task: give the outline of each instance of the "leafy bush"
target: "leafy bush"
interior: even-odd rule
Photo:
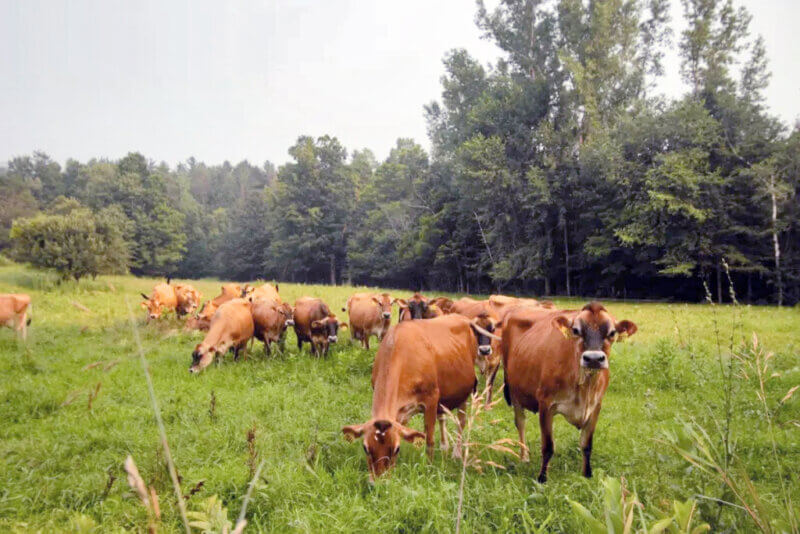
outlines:
[[[94,214],[86,208],[73,208],[68,213],[40,214],[32,218],[15,220],[11,230],[11,237],[14,243],[13,255],[16,259],[40,268],[53,269],[64,279],[72,278],[76,280],[88,275],[95,276],[99,274],[119,274],[127,271],[130,254],[128,242],[124,238],[124,230],[127,220],[118,207],[111,206]]]

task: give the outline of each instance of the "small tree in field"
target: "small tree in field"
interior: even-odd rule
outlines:
[[[72,278],[76,280],[88,275],[123,273],[127,271],[130,256],[129,245],[124,236],[124,228],[128,221],[117,207],[113,206],[94,213],[85,208],[73,209],[67,213],[41,214],[31,218],[15,220],[10,235],[14,244],[13,254],[16,259],[29,263],[35,267],[54,269],[65,279]]]

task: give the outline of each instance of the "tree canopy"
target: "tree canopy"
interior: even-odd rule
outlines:
[[[422,289],[699,300],[705,297],[704,281],[719,300],[727,299],[727,275],[743,300],[788,303],[800,302],[800,130],[788,128],[766,112],[763,99],[769,76],[763,39],[749,34],[750,15],[730,1],[681,0],[687,25],[679,35],[672,33],[667,0],[610,0],[605,2],[504,0],[491,10],[479,0],[475,22],[504,53],[494,65],[483,65],[463,49],[449,51],[443,59],[442,98],[424,106],[431,146],[429,152],[415,140],[399,138],[386,159],[379,162],[368,149],[349,151],[333,135],[301,136],[288,151],[291,160],[277,169],[270,162],[210,165],[191,159],[173,169],[134,152],[119,160],[68,161],[63,168],[42,152],[13,159],[0,174],[0,250],[11,246],[9,228],[21,251],[28,227],[98,224],[113,211],[129,251],[122,266],[136,274],[245,279],[263,278],[328,283],[352,282]],[[677,46],[687,91],[673,100],[655,95],[665,49]],[[64,195],[81,205],[69,211]]]

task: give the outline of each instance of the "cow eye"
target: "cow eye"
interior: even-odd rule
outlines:
[[[607,337],[610,339],[612,339],[616,336],[617,332],[615,330],[611,330],[608,334]]]
[[[580,331],[577,327],[573,327],[572,329],[572,333],[577,336],[580,335]]]

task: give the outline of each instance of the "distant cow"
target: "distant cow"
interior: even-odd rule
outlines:
[[[192,356],[192,365],[188,370],[192,373],[198,373],[212,363],[216,357],[224,355],[228,350],[233,349],[235,360],[239,357],[240,351],[246,351],[246,344],[254,334],[254,324],[249,302],[244,299],[238,298],[224,303],[218,308],[213,317],[207,334],[202,342],[196,346]]]
[[[446,446],[443,407],[452,410],[459,409],[459,440],[465,417],[465,403],[477,384],[473,363],[479,351],[487,350],[492,334],[480,325],[480,320],[471,321],[461,316],[449,315],[425,321],[405,321],[391,328],[378,349],[372,372],[373,398],[371,419],[363,424],[346,426],[341,429],[348,440],[364,436],[364,447],[371,479],[380,475],[395,464],[401,440],[426,439],[428,456],[432,458],[437,416],[442,434],[442,446]],[[424,412],[425,434],[409,428],[405,425],[413,414]]]
[[[251,311],[254,323],[254,337],[264,343],[265,353],[270,355],[270,344],[278,342],[282,342],[287,327],[295,324],[292,318],[292,308],[286,303],[278,303],[269,299],[258,299],[251,304]]]
[[[143,293],[140,295],[145,299],[140,305],[147,310],[147,314],[148,321],[160,318],[161,314],[168,311],[177,310],[178,302],[178,298],[174,287],[168,283],[160,283],[154,287],[149,297]]]
[[[242,296],[250,301],[254,301],[260,299],[267,299],[275,302],[279,304],[282,302],[281,298],[278,292],[278,285],[273,285],[269,283],[266,283],[258,287],[253,286],[249,284],[245,285],[242,291]]]
[[[505,399],[513,406],[523,460],[528,457],[524,431],[526,409],[538,414],[542,441],[542,464],[538,479],[541,483],[546,481],[548,464],[553,454],[552,422],[554,414],[561,414],[572,424],[581,430],[580,443],[583,453],[583,475],[590,478],[592,473],[590,461],[593,435],[609,379],[608,361],[612,344],[617,340],[634,334],[637,330],[636,324],[626,320],[617,322],[599,302],[591,302],[578,311],[552,311],[528,308],[518,308],[505,317],[502,337],[503,363],[505,371]]]
[[[416,319],[428,319],[445,315],[439,307],[432,303],[424,296],[416,292],[413,296],[407,299],[395,299],[400,308],[399,311],[398,322]]]
[[[31,319],[28,315],[32,307],[30,295],[25,294],[0,294],[0,324],[8,327],[18,332],[24,341],[27,336],[27,327],[30,323]]]
[[[202,295],[199,291],[189,284],[183,284],[179,283],[174,285],[177,302],[176,311],[179,316],[193,313],[197,308],[199,306]]]
[[[356,293],[349,298],[346,307],[342,310],[348,312],[349,325],[352,338],[360,340],[364,348],[369,349],[369,338],[373,335],[381,341],[390,327],[392,306],[395,301],[388,293]]]
[[[239,284],[233,283],[229,283],[221,285],[221,294],[210,301],[215,307],[219,307],[223,303],[236,298],[241,298],[243,294],[242,288]]]
[[[338,339],[338,328],[347,327],[347,323],[340,323],[336,317],[321,299],[312,297],[302,297],[295,302],[294,311],[294,328],[297,338],[298,350],[302,350],[302,345],[305,341],[311,344],[311,352],[318,357],[327,356],[330,343],[335,343]]]

